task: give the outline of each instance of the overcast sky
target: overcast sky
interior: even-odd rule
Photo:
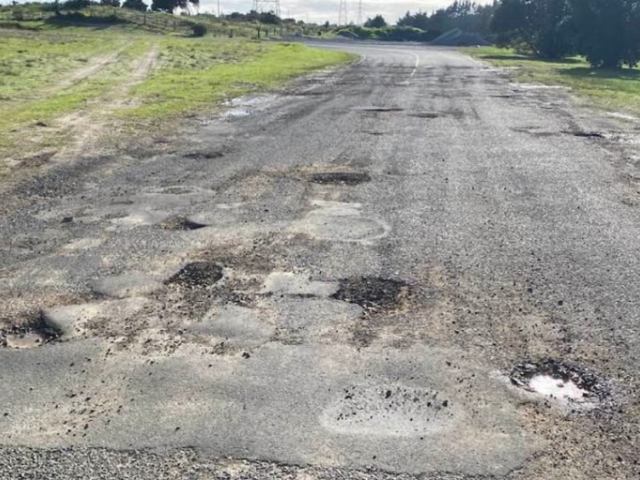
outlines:
[[[394,22],[409,10],[415,12],[420,10],[429,12],[448,5],[454,0],[363,0],[363,9],[365,17],[381,14],[390,22]],[[306,21],[308,16],[308,21],[321,23],[328,20],[334,23],[338,20],[339,0],[280,0],[283,16],[291,16]],[[220,0],[221,10],[225,13],[236,11],[247,11],[251,9],[253,2],[249,0],[234,1],[230,0]],[[356,21],[358,0],[347,0],[348,12],[350,21]],[[201,0],[201,10],[216,11],[217,7],[217,0]],[[475,0],[479,3],[490,3],[494,0]]]
[[[388,22],[393,23],[408,11],[416,12],[421,10],[429,12],[448,5],[454,0],[363,0],[363,11],[365,17],[382,14]],[[311,22],[323,23],[328,20],[332,23],[337,23],[340,0],[280,0],[282,13],[283,16]],[[247,12],[253,7],[253,0],[220,0],[221,13],[230,13],[234,11]],[[201,11],[217,13],[217,0],[201,0]],[[358,0],[347,0],[349,20],[355,22],[357,15]],[[488,4],[494,0],[475,0],[479,3]],[[0,0],[0,4],[10,4],[12,0]],[[151,0],[143,0],[147,3],[151,3]],[[21,3],[27,0],[17,0]]]

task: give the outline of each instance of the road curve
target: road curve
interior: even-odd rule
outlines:
[[[356,52],[361,59],[345,69],[313,75],[269,96],[236,101],[223,116],[175,143],[173,153],[153,156],[137,150],[116,158],[84,157],[18,185],[5,201],[0,227],[0,479],[106,478],[476,479],[637,479],[639,348],[640,227],[638,185],[638,122],[597,114],[575,104],[565,90],[510,83],[509,76],[453,50],[427,47],[329,43],[317,45]]]

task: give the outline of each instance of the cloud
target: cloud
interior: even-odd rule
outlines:
[[[365,18],[379,14],[383,15],[387,21],[393,23],[408,11],[423,11],[430,12],[440,8],[445,7],[452,3],[452,0],[408,0],[404,1],[382,0],[363,0],[363,11]],[[293,17],[305,21],[323,23],[328,20],[333,23],[337,22],[339,6],[339,0],[280,0],[282,16]],[[253,7],[253,0],[232,1],[228,0],[220,0],[220,6],[223,13],[230,13],[234,11],[247,12]],[[349,20],[354,22],[357,16],[358,0],[347,0]],[[205,10],[215,13],[217,9],[217,0],[201,0],[201,11]],[[491,3],[493,0],[476,0],[480,3]]]

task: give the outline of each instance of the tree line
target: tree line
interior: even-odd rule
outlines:
[[[497,5],[491,24],[499,45],[526,49],[540,58],[559,59],[569,55],[578,54],[584,55],[593,67],[602,68],[619,68],[625,65],[632,67],[640,62],[640,0],[501,0]]]
[[[640,63],[640,0],[496,0],[491,4],[483,5],[470,0],[457,0],[448,7],[437,10],[430,14],[424,12],[408,13],[397,21],[398,26],[415,28],[425,31],[442,33],[456,28],[481,35],[500,46],[514,48],[518,51],[549,59],[559,59],[572,55],[583,55],[595,68],[620,68],[624,66],[634,67]],[[381,16],[368,20],[378,25],[386,22]]]

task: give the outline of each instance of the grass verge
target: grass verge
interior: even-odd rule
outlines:
[[[29,30],[0,29],[0,158],[22,158],[38,153],[44,148],[60,149],[75,134],[73,128],[83,128],[83,124],[71,128],[67,119],[70,114],[82,114],[84,124],[109,125],[137,136],[151,135],[160,123],[169,124],[178,116],[209,110],[222,100],[279,86],[291,78],[314,70],[350,61],[351,57],[343,53],[318,50],[298,44],[281,44],[260,42],[247,39],[213,37],[193,38],[131,30],[131,25],[124,25],[89,27],[67,26]],[[145,66],[145,60],[151,53],[153,58],[150,66]]]
[[[469,48],[462,50],[473,57],[490,63],[495,66],[513,69],[513,77],[517,82],[550,85],[557,85],[569,87],[575,94],[592,102],[594,106],[611,111],[623,111],[640,116],[640,69],[600,70],[591,68],[585,60],[579,57],[574,57],[556,61],[542,60],[520,55],[511,50],[492,47],[482,47],[480,48]]]
[[[133,90],[133,95],[141,103],[138,107],[121,112],[127,116],[142,118],[154,118],[171,116],[208,107],[221,100],[275,87],[296,76],[315,70],[349,61],[352,57],[346,53],[313,49],[301,44],[274,44],[243,41],[213,40],[182,42],[172,39],[165,41],[162,55],[165,60],[164,68],[157,69],[148,79]]]

